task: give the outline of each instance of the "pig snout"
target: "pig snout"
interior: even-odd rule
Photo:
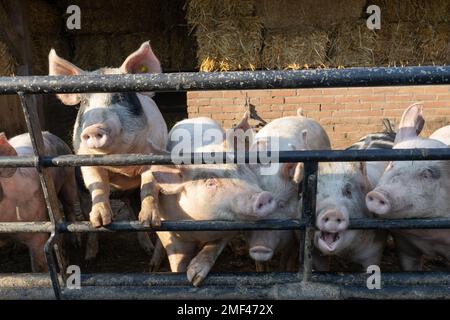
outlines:
[[[324,214],[320,216],[317,223],[320,230],[334,233],[343,231],[347,229],[349,222],[345,215],[339,211],[335,210],[327,210]]]
[[[252,259],[256,261],[266,261],[270,260],[273,256],[273,249],[267,247],[262,245],[256,245],[258,246],[254,246],[249,249],[249,253]]]
[[[110,141],[110,138],[107,130],[97,125],[93,125],[84,129],[81,134],[81,139],[82,141],[88,148],[95,149],[103,148],[109,145]]]
[[[366,204],[368,209],[372,212],[379,215],[387,214],[391,209],[390,201],[388,199],[384,192],[373,190],[366,195]]]
[[[267,215],[271,213],[275,210],[276,206],[276,202],[273,198],[272,194],[266,191],[263,191],[256,196],[254,201],[253,204],[253,210],[256,215],[262,217]]]
[[[318,241],[319,249],[323,252],[327,254],[331,254],[335,252],[339,249],[342,238],[349,224],[349,220],[340,210],[331,209],[324,212],[321,216],[320,214],[317,223],[317,227],[321,230],[317,233],[318,237]]]

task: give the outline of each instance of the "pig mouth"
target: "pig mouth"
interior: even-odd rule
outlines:
[[[327,250],[332,251],[336,250],[337,245],[341,239],[341,236],[339,232],[333,232],[321,231],[319,236],[319,240]]]

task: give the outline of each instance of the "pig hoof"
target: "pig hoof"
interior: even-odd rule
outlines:
[[[161,225],[161,221],[159,216],[159,212],[155,209],[142,209],[139,214],[139,220],[145,227],[154,226],[159,226]]]
[[[111,210],[108,206],[101,204],[97,204],[95,205],[94,205],[90,214],[90,221],[93,227],[97,228],[103,226],[110,224],[112,222],[112,218]]]
[[[187,277],[190,282],[196,287],[197,287],[201,284],[208,274],[211,268],[212,267],[208,264],[203,262],[201,263],[197,263],[194,257],[194,259],[189,265],[187,271]]]

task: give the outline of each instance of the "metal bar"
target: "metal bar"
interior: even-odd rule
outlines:
[[[305,230],[306,222],[302,220],[290,220],[272,219],[270,220],[260,220],[252,222],[247,221],[243,222],[235,221],[162,221],[161,226],[155,227],[149,227],[143,226],[139,221],[122,221],[114,222],[105,227],[97,228],[92,227],[89,221],[71,222],[58,223],[56,227],[59,233],[84,233],[95,232],[99,233],[112,232],[142,232],[165,231],[223,231],[266,230]],[[438,218],[412,219],[351,219],[348,229],[366,230],[371,229],[391,230],[404,229],[450,229],[450,219]],[[0,234],[5,233],[17,233],[21,232],[36,233],[51,233],[54,227],[51,222],[38,221],[34,222],[0,222]]]
[[[266,89],[346,87],[420,85],[450,84],[450,66],[425,66],[423,67],[381,68],[356,68],[311,70],[257,71],[251,71],[212,73],[191,72],[187,73],[101,75],[57,76],[9,77],[0,77],[0,94],[13,94],[18,92],[31,93],[103,92],[136,91],[160,91],[219,90]]]
[[[444,148],[437,148],[435,149],[405,149],[379,150],[375,149],[367,150],[331,150],[309,151],[280,151],[277,156],[269,154],[268,156],[273,158],[273,163],[297,162],[303,162],[312,161],[319,162],[374,161],[409,161],[432,160],[450,160],[450,149]],[[121,166],[155,164],[167,164],[180,163],[184,160],[195,164],[208,163],[212,158],[210,153],[193,153],[186,157],[166,155],[123,154],[117,155],[74,155],[52,156],[42,156],[40,159],[40,166],[47,167],[89,166],[104,165]],[[0,167],[34,167],[38,161],[36,157],[30,156],[21,156],[19,157],[0,157]],[[246,153],[244,158],[246,163],[254,163],[253,159],[260,163],[261,159],[256,153]],[[224,154],[221,160],[213,163],[220,163],[237,161],[237,157],[231,158],[234,154]]]
[[[44,249],[49,272],[51,277],[56,298],[60,300],[61,294],[61,290],[59,285],[55,261],[53,256],[54,252],[54,245],[59,241],[56,227],[56,223],[61,223],[64,221],[63,216],[59,209],[59,204],[50,168],[43,168],[38,161],[36,169],[37,169],[47,209],[49,217],[53,227],[51,234],[45,245]],[[31,141],[33,150],[35,157],[39,157],[46,154],[45,146],[36,106],[27,103],[26,96],[20,92],[18,94],[20,99]],[[62,251],[58,250],[57,254],[59,254],[58,261],[62,262],[66,260],[62,256]],[[59,266],[64,268],[64,271],[66,266]]]
[[[303,234],[303,241],[300,246],[300,252],[299,256],[301,260],[299,266],[300,264],[299,272],[302,273],[302,281],[307,282],[311,280],[312,270],[312,253],[314,246],[315,220],[316,202],[317,186],[318,162],[305,162],[303,170],[304,170],[302,202],[302,219],[305,224],[305,230]]]
[[[366,280],[367,274],[313,274],[313,282],[304,283],[299,281],[295,273],[257,273],[211,274],[198,289],[188,284],[184,273],[173,273],[169,274],[100,274],[82,275],[81,289],[63,289],[64,297],[72,299],[221,299],[345,299],[353,298],[380,299],[422,299],[426,298],[443,299],[450,299],[450,273],[415,273],[407,274],[383,273],[382,280],[382,288],[378,290],[369,290],[366,286]],[[4,299],[54,299],[51,287],[51,281],[46,274],[24,274],[22,275],[6,275],[4,279],[0,274],[0,295]]]
[[[81,286],[98,286],[102,287],[117,286],[139,287],[152,286],[191,286],[187,278],[185,273],[160,273],[105,273],[81,274]],[[296,272],[234,272],[216,273],[212,272],[202,283],[203,286],[224,286],[233,285],[240,286],[244,285],[257,286],[299,282]],[[418,285],[438,285],[445,286],[450,285],[450,272],[383,272],[381,278],[381,286]],[[31,287],[51,287],[52,283],[48,274],[42,273],[20,273],[18,274],[0,274],[0,288],[11,287],[15,286],[24,288]],[[343,273],[321,272],[312,272],[312,281],[347,286],[353,285],[366,286],[366,282],[369,274],[365,273]]]

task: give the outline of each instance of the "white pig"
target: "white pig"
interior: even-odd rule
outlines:
[[[253,220],[265,217],[274,211],[275,203],[271,194],[259,188],[256,175],[245,165],[233,164],[206,164],[202,165],[152,166],[152,172],[160,187],[162,193],[159,197],[160,212],[162,220]],[[198,232],[158,232],[159,237],[167,253],[172,272],[187,272],[188,280],[197,286],[203,281],[226,245],[237,232],[218,231]],[[169,151],[177,153],[181,151],[171,141],[181,142],[179,137],[188,133],[193,137],[195,128],[199,128],[202,133],[215,131],[216,137],[223,137],[223,130],[215,121],[204,118],[197,118],[184,120],[173,127],[169,135]],[[193,152],[229,152],[234,151],[226,141],[219,138],[216,143],[208,143],[208,139],[201,138],[201,142],[194,148]],[[187,141],[187,145],[191,146],[191,141]]]
[[[152,93],[118,92],[114,93],[83,93],[57,94],[58,98],[66,105],[80,105],[74,129],[73,140],[74,149],[77,154],[124,154],[128,153],[157,154],[163,150],[167,139],[167,129],[166,124],[158,108],[152,98]],[[85,185],[90,190],[92,201],[92,208],[90,214],[90,221],[95,228],[111,223],[112,216],[109,197],[111,188],[120,191],[136,189],[141,187],[141,209],[139,215],[139,220],[146,225],[155,225],[159,224],[156,187],[149,166],[93,166],[81,168]],[[143,72],[160,73],[161,69],[159,61],[151,49],[149,42],[144,42],[139,49],[127,57],[119,68],[101,68],[91,74],[109,75],[114,74],[127,74]],[[71,63],[59,57],[52,48],[49,55],[49,75],[63,76],[89,74]]]
[[[389,164],[374,190],[368,193],[366,197],[366,202],[368,209],[380,217],[388,219],[411,218],[437,218],[450,217],[450,204],[448,197],[450,190],[450,165],[448,161],[394,161]],[[450,259],[450,230],[398,230],[392,231],[395,240],[397,252],[403,269],[409,271],[422,270],[421,257],[425,255],[434,257],[441,256]],[[424,125],[424,120],[422,115],[423,105],[415,104],[406,109],[402,117],[395,142],[394,149],[434,148],[447,148],[446,144],[437,140],[418,137],[418,133]]]
[[[255,135],[254,140],[250,149],[254,151],[259,150],[285,151],[298,150],[330,150],[330,142],[327,134],[318,122],[303,116],[299,110],[297,116],[292,116],[275,119],[264,127]],[[279,165],[276,171],[271,174],[265,174],[264,167],[260,165],[255,167],[261,188],[272,193],[277,204],[276,214],[271,214],[270,218],[287,219],[299,218],[299,183],[302,178],[302,163],[284,163]],[[257,262],[266,262],[271,259],[276,251],[280,251],[284,253],[280,261],[280,267],[284,269],[295,264],[289,259],[295,259],[297,252],[295,248],[296,239],[295,232],[291,230],[281,230],[279,231],[254,231],[249,233],[249,255]],[[285,255],[286,251],[293,255]]]

